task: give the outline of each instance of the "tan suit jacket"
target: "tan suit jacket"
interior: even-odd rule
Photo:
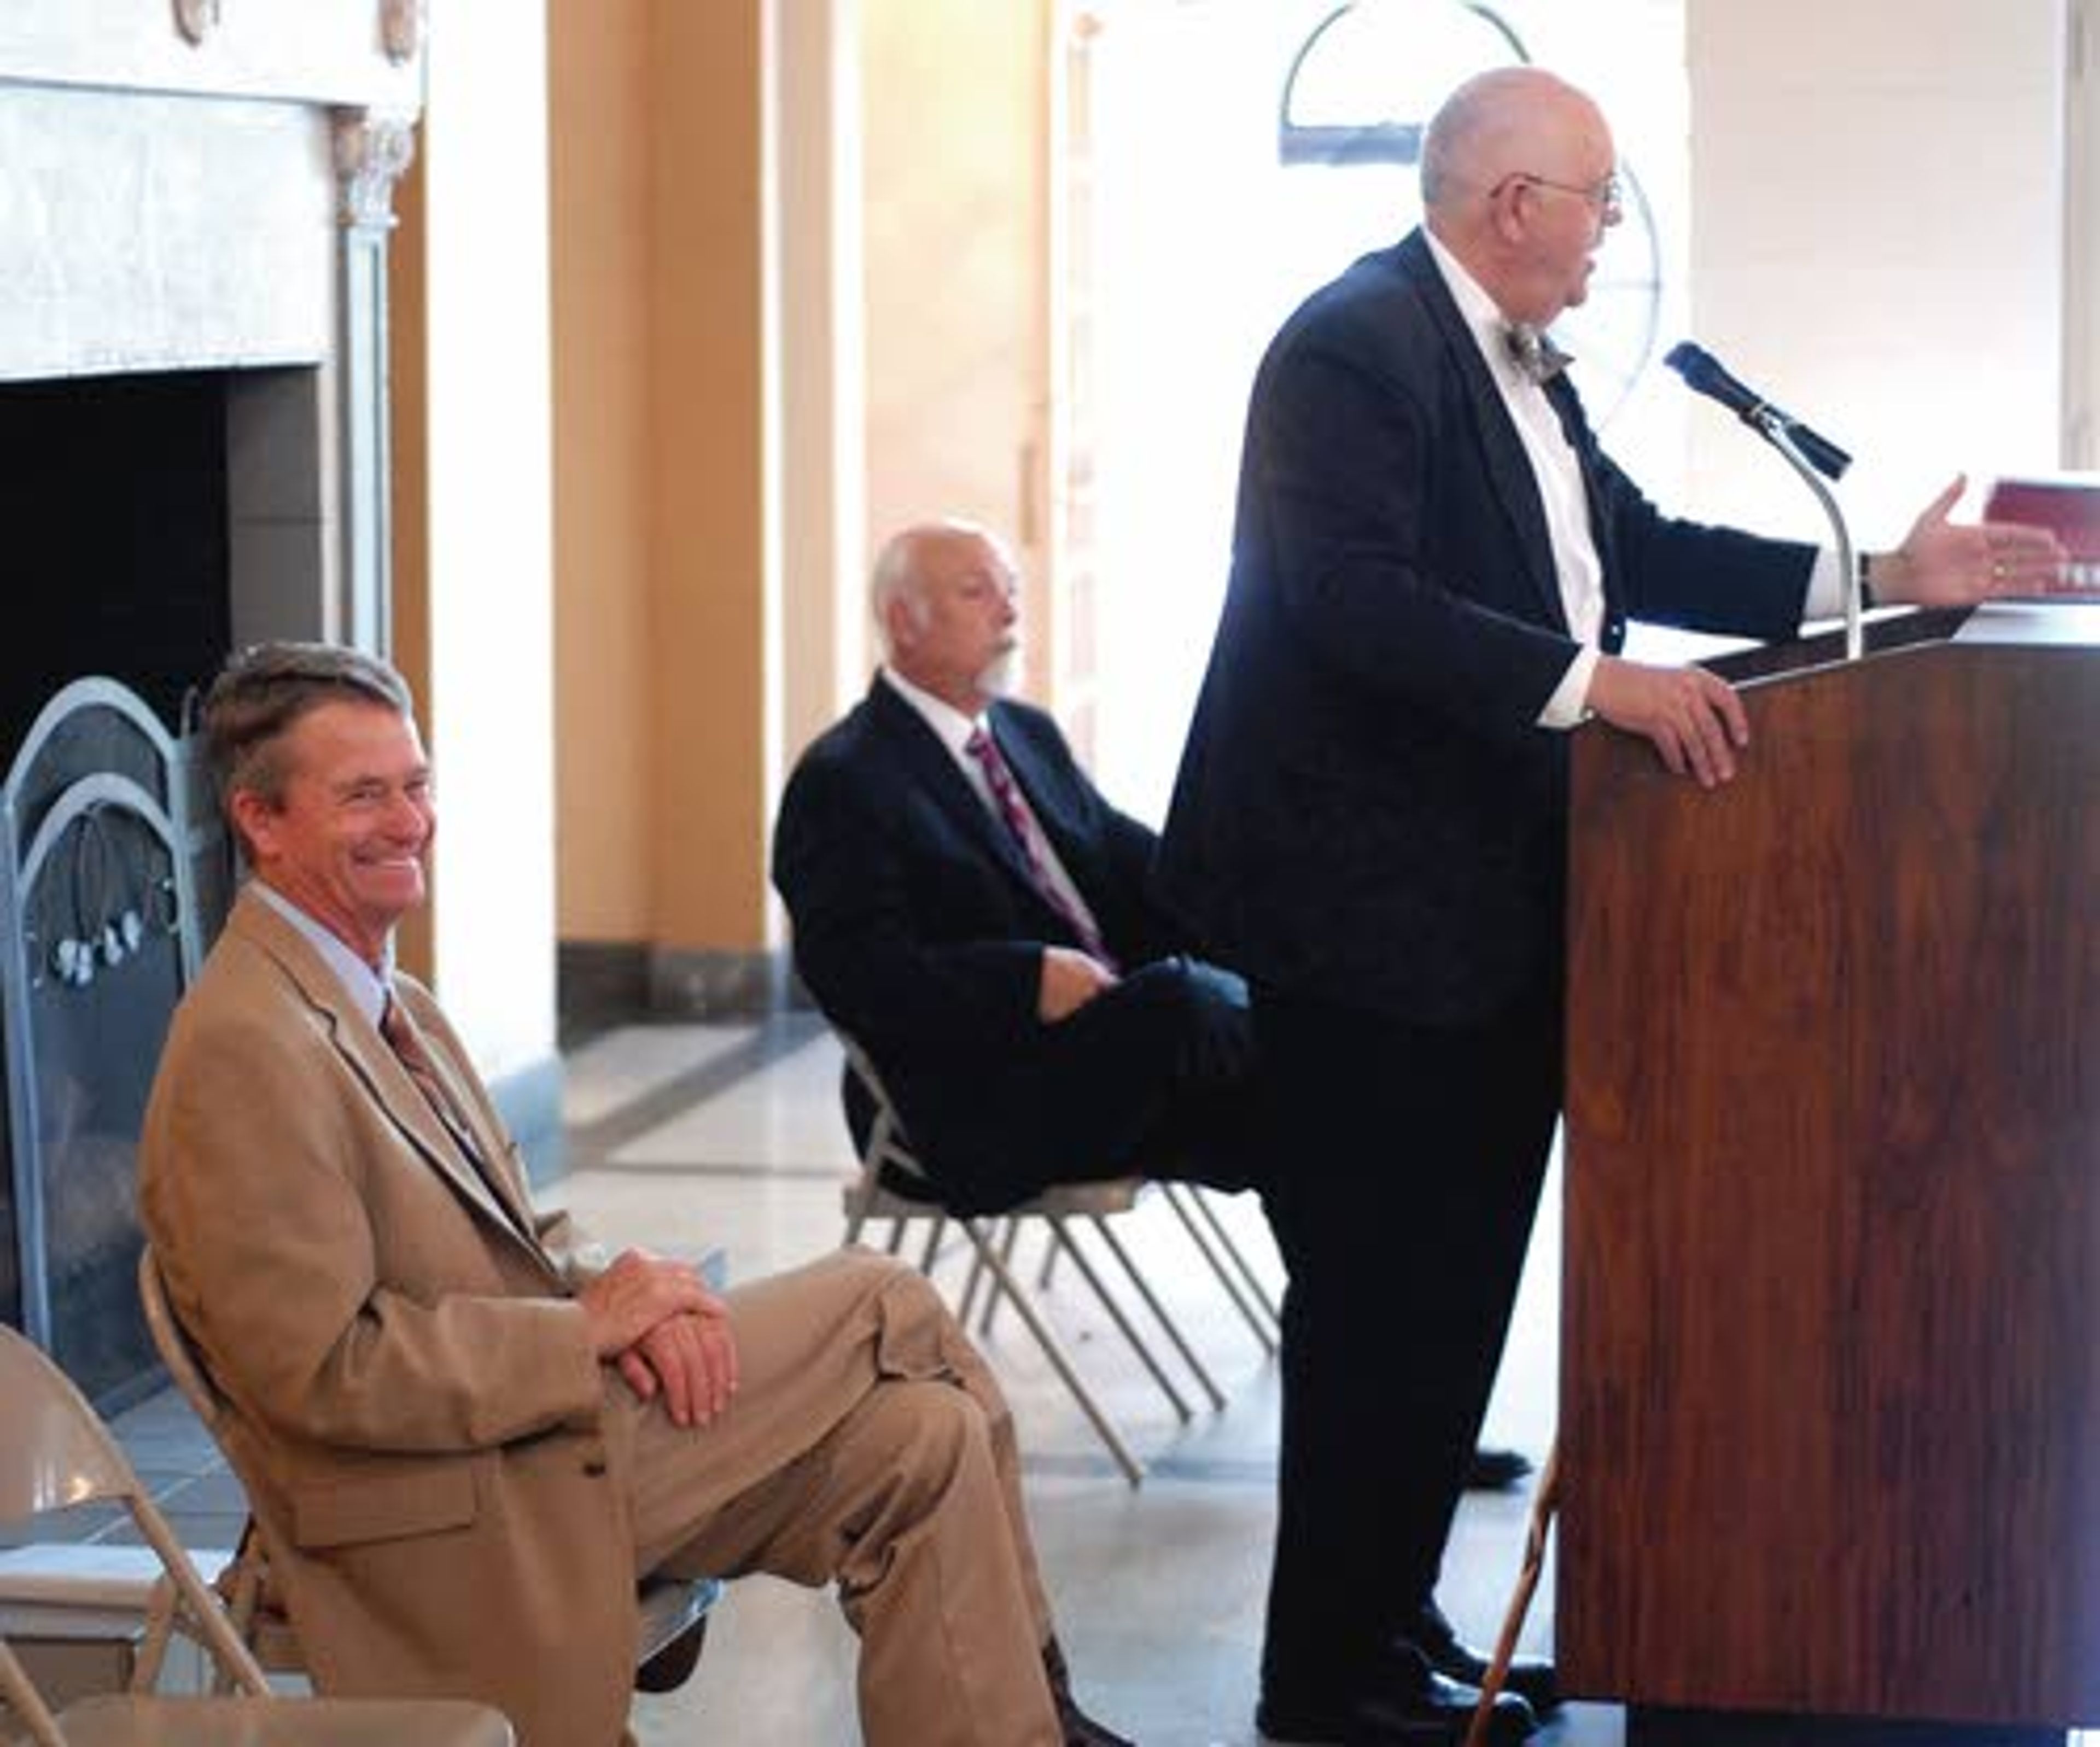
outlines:
[[[398,986],[469,1118],[497,1184],[485,1183],[334,973],[292,926],[251,893],[244,894],[171,1028],[142,1139],[141,1209],[177,1309],[234,1410],[230,1457],[250,1497],[318,1686],[328,1691],[474,1692],[494,1696],[531,1741],[600,1744],[620,1737],[633,1666],[635,1564],[625,1479],[633,1415],[607,1411],[609,1374],[597,1361],[558,1256],[534,1237],[516,1153],[451,1030],[426,992],[404,977]]]
[[[177,1311],[233,1410],[227,1454],[248,1493],[317,1685],[326,1692],[472,1695],[501,1706],[527,1747],[604,1747],[622,1738],[633,1667],[637,1573],[769,1571],[811,1585],[836,1582],[848,1617],[862,1634],[862,1727],[871,1747],[1052,1747],[1061,1739],[1039,1654],[1051,1624],[1026,1528],[1010,1412],[985,1365],[924,1278],[892,1259],[845,1251],[730,1294],[743,1383],[734,1407],[706,1427],[682,1431],[596,1361],[570,1286],[579,1268],[532,1220],[520,1162],[460,1043],[427,994],[405,977],[396,984],[492,1171],[485,1181],[331,968],[293,925],[253,893],[244,894],[171,1026],[141,1142],[141,1210]]]

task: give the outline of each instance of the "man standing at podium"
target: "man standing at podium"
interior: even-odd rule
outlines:
[[[1256,377],[1246,435],[1230,586],[1179,776],[1162,853],[1169,893],[1198,920],[1207,951],[1247,976],[1299,1165],[1272,1190],[1269,1211],[1290,1264],[1280,1510],[1264,1657],[1260,1725],[1272,1740],[1422,1741],[1461,1734],[1482,1667],[1435,1601],[1445,1544],[1504,1340],[1560,1101],[1567,731],[1590,716],[1650,740],[1666,767],[1709,787],[1729,780],[1748,745],[1747,717],[1728,685],[1703,668],[1641,665],[1619,655],[1630,617],[1774,639],[1842,605],[1835,559],[1811,548],[1664,518],[1600,451],[1545,329],[1585,296],[1597,251],[1620,213],[1614,142],[1595,104],[1550,73],[1524,67],[1485,73],[1454,92],[1429,126],[1422,161],[1424,227],[1312,294],[1277,334]],[[2051,585],[2062,554],[2034,530],[1950,523],[1958,479],[1867,572],[1879,601],[1948,604]],[[1520,1664],[1495,1720],[1499,1739],[1520,1736],[1554,1694],[1550,1666]]]

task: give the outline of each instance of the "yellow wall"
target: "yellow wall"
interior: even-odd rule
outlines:
[[[651,10],[649,41],[651,384],[650,448],[651,635],[655,672],[650,728],[657,749],[647,854],[653,885],[648,938],[661,947],[748,949],[763,945],[765,929],[765,448],[762,0],[663,0]]]
[[[765,948],[778,928],[767,901],[766,845],[782,763],[865,682],[861,591],[871,547],[902,520],[946,511],[977,516],[1018,538],[1038,587],[1046,320],[1043,313],[1045,6],[935,0],[550,0],[560,937],[735,954]]]
[[[559,810],[556,848],[560,931],[567,939],[641,939],[649,912],[651,658],[648,615],[649,220],[646,141],[642,125],[647,87],[647,0],[554,0],[549,9],[554,361],[556,763]]]
[[[1048,543],[1041,496],[1047,427],[1047,0],[863,0],[867,363],[867,505],[871,549],[900,525],[929,515],[955,513],[985,522],[1012,539],[1032,585],[1023,599],[1034,642],[1027,670],[1034,686],[1048,620],[1040,593]]]
[[[560,933],[566,940],[646,942],[660,947],[748,950],[764,944],[767,716],[762,0],[554,0],[550,8],[554,268],[556,325]]]

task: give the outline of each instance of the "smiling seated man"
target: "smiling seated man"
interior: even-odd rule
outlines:
[[[642,1576],[771,1573],[810,1586],[832,1583],[859,1640],[861,1730],[871,1747],[1128,1747],[1073,1702],[1022,1510],[1011,1415],[982,1360],[920,1277],[891,1260],[853,1251],[717,1295],[686,1266],[631,1249],[599,1265],[562,1221],[536,1218],[517,1152],[460,1041],[427,990],[394,966],[395,927],[423,902],[436,812],[406,684],[375,657],[327,645],[274,643],[236,655],[210,690],[203,722],[223,806],[253,874],[171,1027],[144,1123],[140,1207],[176,1312],[229,1405],[225,1440],[319,1691],[470,1696],[502,1708],[526,1747],[608,1747],[624,1740]]]

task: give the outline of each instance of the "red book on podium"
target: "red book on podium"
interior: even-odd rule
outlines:
[[[2001,477],[1992,485],[1983,507],[1983,518],[2040,526],[2055,532],[2072,562],[2074,583],[2100,589],[2100,474],[2067,474]]]

